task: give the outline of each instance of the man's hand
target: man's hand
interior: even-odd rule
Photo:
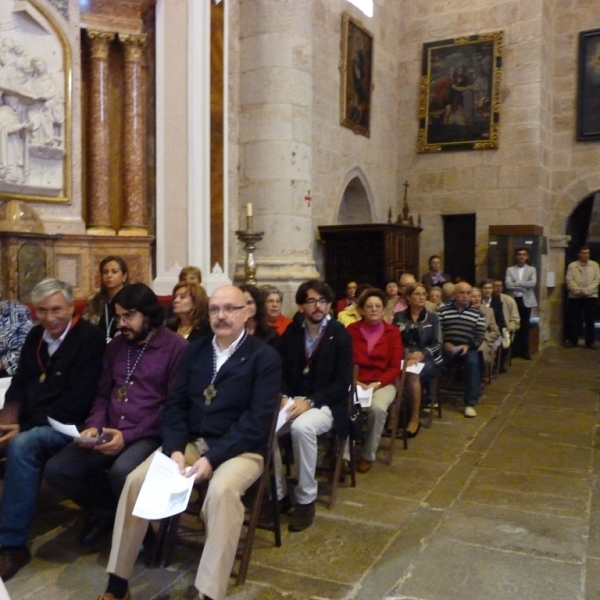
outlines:
[[[103,428],[103,435],[106,434],[112,437],[107,441],[102,441],[93,447],[94,449],[106,455],[115,455],[121,452],[125,446],[123,436],[121,431],[117,429],[107,428]]]
[[[287,411],[286,421],[291,421],[310,409],[310,404],[306,398],[299,398],[294,400],[293,404],[288,407]]]
[[[461,347],[462,349],[459,354],[462,355],[464,355],[468,353],[469,349],[469,345],[462,345]]]
[[[81,437],[89,437],[96,438],[99,436],[99,432],[97,428],[91,427],[80,432]],[[93,448],[95,444],[95,441],[85,441],[75,438],[74,440],[75,444],[81,447],[88,448]]]
[[[20,431],[20,425],[17,423],[13,424],[6,424],[0,426],[0,449],[2,449],[7,445],[9,441],[17,435]]]
[[[453,343],[449,342],[445,342],[443,345],[443,349],[447,352],[450,353],[452,353],[455,347]]]
[[[175,451],[170,455],[171,459],[175,461],[177,464],[181,475],[186,475],[185,468],[185,458],[183,453],[179,451]]]
[[[208,459],[202,456],[198,461],[195,462],[185,475],[187,477],[195,476],[195,482],[198,483],[208,480],[212,476],[213,470],[211,465]]]

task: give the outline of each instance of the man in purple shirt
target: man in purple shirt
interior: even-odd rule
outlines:
[[[160,446],[159,426],[165,401],[173,385],[180,357],[187,344],[185,339],[163,326],[163,311],[156,296],[149,287],[140,282],[123,288],[114,298],[115,314],[121,335],[117,335],[107,346],[103,362],[103,368],[90,414],[80,435],[93,438],[93,442],[75,441],[57,454],[46,464],[45,478],[50,485],[70,498],[87,511],[87,520],[80,538],[80,544],[90,547],[101,541],[112,529],[117,503],[127,475]]]

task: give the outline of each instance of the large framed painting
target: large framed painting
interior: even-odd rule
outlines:
[[[370,131],[373,55],[373,35],[365,29],[359,21],[344,13],[342,17],[342,56],[340,65],[341,77],[341,125],[349,128],[356,133],[369,137]]]
[[[600,140],[600,29],[596,29],[579,33],[579,63],[577,117],[577,140]]]
[[[430,153],[442,151],[496,149],[499,145],[500,97],[503,31],[474,35],[423,44],[422,71],[419,117],[418,153]]]

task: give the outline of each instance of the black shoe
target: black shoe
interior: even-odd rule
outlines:
[[[79,543],[83,546],[89,548],[96,546],[110,536],[113,528],[114,517],[107,517],[91,517],[82,530],[79,539]]]
[[[298,504],[291,518],[288,528],[290,532],[299,532],[304,530],[311,526],[313,522],[315,514],[315,503],[314,501],[308,504]]]
[[[421,427],[421,423],[420,422],[417,428],[414,432],[411,432],[407,431],[407,438],[411,439],[416,437],[417,436],[419,432]]]
[[[278,501],[279,511],[280,514],[287,514],[292,508],[292,502],[290,496],[291,495],[287,495],[282,498],[282,499]]]
[[[10,579],[23,567],[31,561],[31,554],[28,548],[24,546],[20,547],[2,547],[0,550],[0,576],[4,582]]]
[[[519,357],[525,360],[532,360],[531,356],[528,352],[526,353],[521,353]]]

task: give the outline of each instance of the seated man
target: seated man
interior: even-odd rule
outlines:
[[[294,402],[288,409],[287,419],[290,424],[284,432],[291,430],[295,461],[298,469],[298,484],[295,490],[297,506],[289,524],[289,531],[302,531],[312,524],[315,512],[315,502],[318,488],[315,473],[317,458],[317,436],[330,430],[334,424],[338,435],[342,439],[348,436],[349,420],[347,400],[349,387],[352,381],[352,345],[350,336],[341,324],[330,318],[329,313],[334,294],[327,285],[317,280],[310,280],[300,285],[296,294],[296,302],[304,320],[290,325],[282,337],[279,349],[282,359],[282,394],[294,398]]]
[[[160,446],[159,426],[166,398],[173,385],[182,350],[188,345],[185,339],[163,326],[163,310],[154,292],[143,283],[135,283],[120,290],[114,298],[115,316],[120,333],[107,346],[97,392],[82,435],[98,439],[97,443],[74,442],[52,457],[46,465],[44,474],[47,482],[87,511],[87,520],[80,538],[81,545],[94,546],[111,531],[118,501],[127,476],[132,471]]]
[[[493,348],[497,341],[500,337],[501,333],[496,321],[493,309],[482,304],[482,294],[480,289],[473,287],[471,297],[471,305],[479,310],[483,314],[485,323],[485,335],[479,349],[485,364],[489,363],[492,357]]]
[[[346,297],[338,300],[335,306],[335,311],[336,315],[348,308],[355,305],[357,297],[357,283],[354,281],[349,281],[346,286]]]
[[[9,377],[15,374],[18,364],[22,347],[25,341],[27,335],[33,325],[29,308],[23,304],[17,302],[7,301],[0,302],[0,377]]]
[[[476,417],[476,412],[474,407],[479,401],[481,376],[478,350],[484,338],[485,332],[484,318],[481,312],[470,305],[471,285],[465,282],[456,283],[454,290],[455,298],[452,304],[441,308],[439,312],[443,343],[443,358],[445,366],[454,363],[463,364],[465,371],[465,388],[464,397],[466,417]]]
[[[161,430],[163,441],[162,451],[176,461],[182,474],[195,478],[197,482],[210,481],[202,510],[207,536],[195,582],[201,598],[219,600],[224,599],[243,522],[244,512],[241,496],[262,472],[272,420],[279,404],[279,389],[281,381],[281,361],[276,351],[255,337],[247,334],[245,324],[249,313],[242,290],[232,286],[223,286],[216,289],[210,297],[208,310],[214,337],[206,336],[195,341],[186,348],[181,359],[177,380],[164,409]],[[115,523],[111,552],[107,568],[109,579],[106,591],[98,600],[130,599],[128,581],[149,522],[131,514],[152,459],[150,457],[129,475],[119,501]],[[186,475],[185,466],[192,466]]]
[[[102,366],[102,357],[107,344],[100,330],[86,321],[73,316],[73,299],[71,286],[55,279],[47,279],[34,286],[31,296],[40,323],[29,332],[22,350],[19,365],[6,396],[6,403],[18,402],[19,406],[18,423],[3,426],[0,448],[5,447],[7,460],[0,517],[0,577],[6,581],[32,559],[27,544],[30,524],[35,506],[41,472],[47,460],[72,440],[53,429],[47,422],[48,415],[61,422],[81,426],[89,412]]]

